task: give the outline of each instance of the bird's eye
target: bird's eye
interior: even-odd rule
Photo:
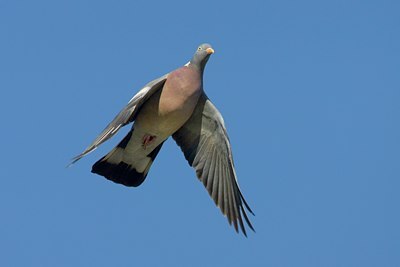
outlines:
[[[202,50],[202,48],[200,47],[198,47],[198,51]]]

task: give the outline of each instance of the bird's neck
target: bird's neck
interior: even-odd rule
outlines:
[[[203,74],[207,60],[201,60],[203,61],[198,60],[198,58],[197,57],[193,57],[190,61],[188,66],[201,72],[201,75],[203,75]]]

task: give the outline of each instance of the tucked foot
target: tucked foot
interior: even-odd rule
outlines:
[[[156,137],[157,136],[149,135],[150,134],[146,134],[143,136],[142,143],[142,147],[145,149],[155,141]]]

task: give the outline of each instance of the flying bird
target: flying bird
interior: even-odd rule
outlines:
[[[233,161],[230,142],[227,133],[221,114],[209,99],[203,89],[203,73],[207,62],[214,49],[208,44],[202,44],[197,49],[191,60],[183,66],[165,75],[150,82],[139,91],[92,143],[80,154],[73,159],[71,165],[91,152],[118,132],[120,128],[134,121],[132,128],[117,146],[93,165],[92,172],[100,175],[116,183],[131,187],[136,187],[142,184],[146,177],[154,160],[159,152],[164,142],[171,136],[181,148],[188,163],[195,169],[197,177],[201,181],[216,204],[227,218],[230,225],[238,232],[239,227],[246,237],[246,231],[243,221],[254,231],[245,209],[254,214],[245,200],[239,187]]]

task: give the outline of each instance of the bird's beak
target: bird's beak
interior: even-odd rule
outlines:
[[[209,55],[214,53],[214,49],[210,48],[207,48],[206,51],[208,55],[209,53]]]

